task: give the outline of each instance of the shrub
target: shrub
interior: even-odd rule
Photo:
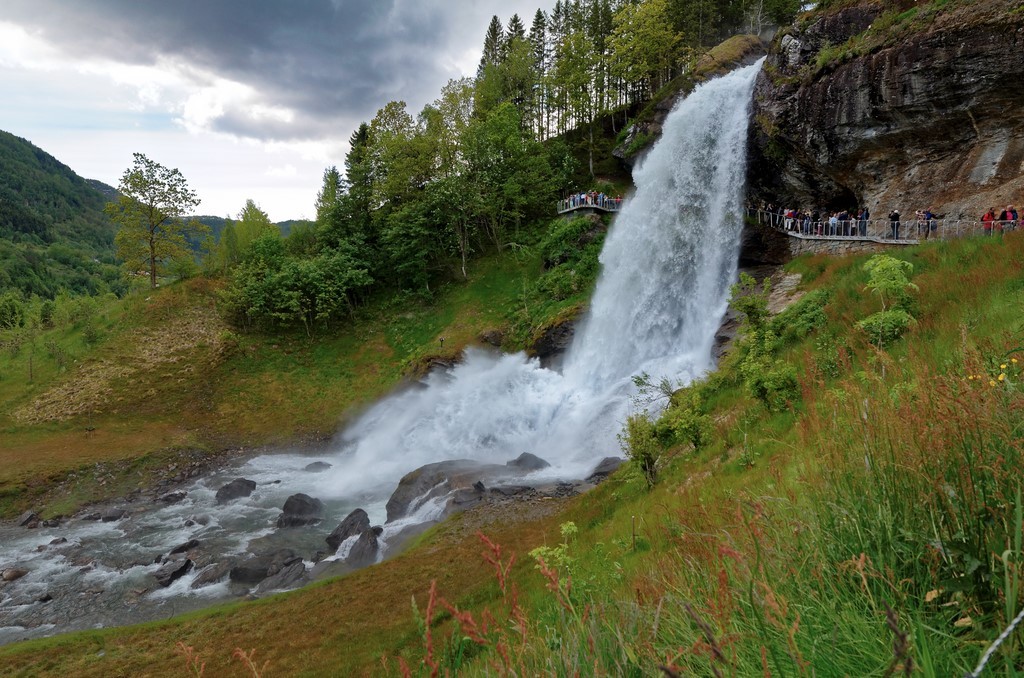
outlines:
[[[913,317],[903,309],[894,309],[886,311],[877,312],[858,322],[857,327],[864,331],[878,347],[883,347],[902,336],[914,321]]]
[[[649,488],[654,486],[657,476],[657,467],[663,449],[656,435],[655,425],[647,415],[642,413],[632,415],[627,418],[625,429],[618,436],[623,451],[643,476]]]
[[[816,329],[825,325],[827,321],[825,308],[830,298],[829,291],[819,288],[808,293],[777,315],[771,322],[772,331],[786,341],[795,341],[807,336]]]

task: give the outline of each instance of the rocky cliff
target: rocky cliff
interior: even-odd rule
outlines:
[[[904,214],[930,206],[952,218],[977,219],[987,207],[1024,202],[1024,5],[1020,0],[936,0],[932,2],[863,3],[814,16],[776,35],[756,87],[749,172],[752,198],[799,207],[848,208],[867,205],[878,218],[897,207]]]

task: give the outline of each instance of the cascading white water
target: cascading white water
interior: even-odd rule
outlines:
[[[710,368],[713,337],[726,306],[729,285],[735,275],[742,202],[748,115],[757,64],[700,86],[669,115],[661,138],[635,173],[636,193],[623,207],[609,233],[601,258],[603,269],[587,316],[559,374],[522,355],[500,355],[476,349],[467,351],[464,362],[377,403],[340,435],[330,471],[316,475],[302,471],[311,458],[296,454],[265,455],[194,484],[183,501],[163,507],[133,510],[132,519],[112,524],[73,520],[59,527],[30,530],[0,526],[0,566],[16,562],[30,571],[17,585],[0,590],[0,643],[50,632],[161,617],[231,595],[225,583],[192,591],[190,574],[169,587],[143,594],[156,567],[152,558],[190,539],[199,539],[211,554],[244,554],[256,538],[270,535],[280,507],[291,493],[302,492],[324,499],[329,527],[358,505],[366,508],[375,524],[384,521],[384,502],[402,475],[426,463],[459,458],[504,462],[528,450],[554,464],[548,474],[579,479],[603,456],[619,453],[616,437],[629,410],[635,389],[631,376],[641,373],[686,382]],[[213,490],[238,474],[258,482],[257,491],[246,500],[217,506]],[[441,504],[427,502],[412,520],[423,521],[437,517]],[[310,533],[301,548],[323,548],[322,535]],[[38,602],[43,594],[55,596],[53,602]],[[67,538],[66,545],[50,544],[53,539]]]
[[[560,375],[521,355],[494,356],[481,351],[468,351],[464,363],[427,379],[424,387],[381,401],[344,434],[336,472],[323,477],[318,492],[345,496],[366,488],[368,481],[390,488],[401,474],[428,462],[459,458],[504,462],[527,450],[553,463],[555,473],[578,474],[602,456],[618,452],[616,435],[627,413],[633,391],[632,376],[642,372],[686,382],[710,368],[712,339],[726,307],[729,284],[735,276],[744,189],[747,125],[752,86],[759,66],[751,66],[700,86],[667,117],[664,134],[635,174],[636,192],[617,216],[601,256],[603,268],[590,309]]]

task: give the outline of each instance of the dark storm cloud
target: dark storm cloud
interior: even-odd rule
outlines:
[[[488,16],[519,11],[527,22],[538,5],[522,0],[492,2],[441,0],[175,0],[4,0],[0,18],[40,32],[44,39],[74,58],[101,56],[125,63],[147,65],[167,57],[254,87],[267,104],[287,107],[298,113],[292,123],[253,119],[243,111],[231,110],[214,122],[215,129],[250,137],[269,139],[316,138],[369,118],[388,100],[404,99],[417,106],[436,97],[446,77],[444,55],[479,47]]]

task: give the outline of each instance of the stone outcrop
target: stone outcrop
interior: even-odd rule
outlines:
[[[282,528],[317,524],[323,519],[324,504],[319,500],[303,493],[298,493],[288,497],[283,507],[282,512],[277,521],[277,527]]]
[[[362,532],[359,537],[353,545],[346,559],[347,564],[354,567],[361,567],[375,563],[379,547],[378,535],[375,530],[369,529]]]
[[[905,216],[925,207],[953,219],[977,219],[990,205],[999,208],[1019,198],[1024,190],[1024,113],[1019,92],[1024,70],[1024,16],[1007,2],[983,0],[941,11],[907,2],[894,5],[869,2],[843,7],[806,25],[799,25],[776,37],[755,88],[749,177],[753,197],[797,208],[850,209],[866,205],[878,219],[897,207]]]
[[[369,517],[365,510],[359,508],[351,512],[331,533],[326,539],[327,544],[333,551],[337,551],[340,544],[350,537],[355,536],[371,528]]]
[[[222,486],[217,492],[215,497],[218,504],[226,503],[235,499],[242,498],[250,496],[257,486],[254,481],[243,478],[237,478]]]

